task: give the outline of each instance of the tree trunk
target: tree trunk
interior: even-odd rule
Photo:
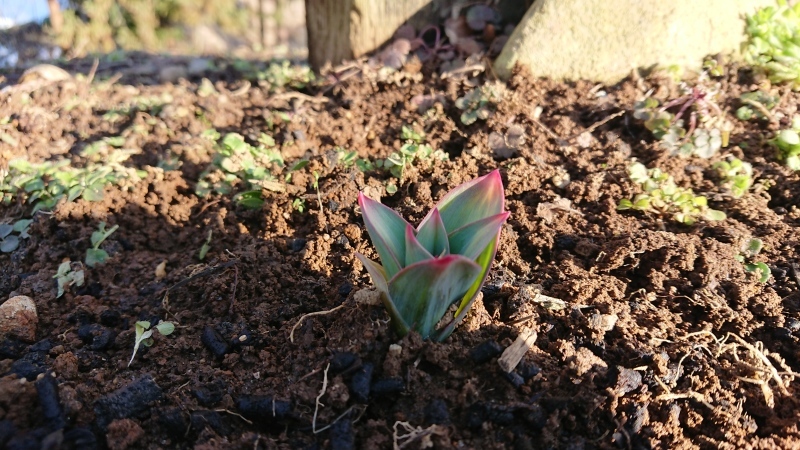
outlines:
[[[452,4],[455,0],[306,0],[306,22],[308,33],[309,63],[317,71],[327,63],[335,65],[346,59],[357,58],[378,48],[388,41],[400,26],[408,22],[418,27],[439,22],[435,14],[442,6]]]
[[[50,24],[53,31],[56,35],[62,31],[63,27],[63,19],[62,12],[60,7],[59,0],[48,0],[48,4],[50,16]]]

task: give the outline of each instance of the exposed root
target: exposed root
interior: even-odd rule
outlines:
[[[393,449],[398,450],[402,449],[416,440],[421,439],[419,448],[423,449],[428,448],[432,448],[434,445],[430,437],[432,435],[438,435],[443,436],[446,432],[443,426],[434,424],[424,429],[420,427],[413,427],[407,422],[397,421],[393,426]],[[402,427],[405,434],[399,434],[398,426]]]
[[[303,321],[305,319],[312,316],[322,315],[326,315],[334,312],[344,307],[346,305],[342,304],[334,308],[326,311],[318,311],[306,314],[301,317],[298,321],[292,328],[290,332],[290,342],[294,343],[293,334],[296,329]]]
[[[321,397],[325,394],[327,390],[328,380],[328,371],[330,366],[330,362],[326,367],[323,372],[323,382],[322,387],[319,394],[316,398],[315,403],[315,408],[313,416],[312,425],[312,432],[315,434],[323,430],[316,430],[316,422],[318,411],[320,406],[325,406],[320,402]]]

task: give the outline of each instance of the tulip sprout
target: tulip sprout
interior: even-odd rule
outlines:
[[[382,264],[377,263],[360,254],[356,255],[366,268],[376,286],[398,332],[403,336],[412,330],[419,332],[423,338],[430,338],[440,341],[444,340],[466,316],[487,276],[498,246],[501,227],[510,214],[504,210],[504,190],[499,172],[495,170],[489,174],[458,186],[443,197],[416,229],[392,209],[360,193],[359,202],[367,230]],[[453,319],[437,328],[450,307],[454,304],[458,305]]]

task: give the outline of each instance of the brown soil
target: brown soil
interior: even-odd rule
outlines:
[[[386,81],[359,76],[306,93],[324,92],[325,103],[301,96],[274,95],[260,85],[244,91],[234,72],[216,74],[218,95],[198,96],[199,81],[144,86],[134,79],[108,84],[101,70],[93,84],[72,80],[0,93],[0,118],[11,117],[2,130],[18,142],[17,147],[0,140],[0,159],[73,157],[87,144],[109,136],[124,136],[126,148],[143,150],[130,163],[148,172],[143,182],[107,187],[103,201],[63,203],[51,214],[37,214],[28,239],[14,254],[0,254],[0,301],[17,294],[33,297],[39,312],[37,343],[6,338],[0,351],[0,443],[10,448],[244,448],[500,448],[799,448],[797,384],[786,372],[800,372],[800,285],[796,266],[800,249],[800,177],[782,166],[762,138],[769,126],[737,122],[728,151],[752,162],[760,179],[774,183],[735,201],[711,195],[712,206],[728,213],[726,221],[685,226],[636,213],[615,211],[618,199],[636,193],[625,172],[631,158],[660,167],[697,192],[717,193],[710,161],[667,157],[629,112],[580,136],[589,126],[631,106],[649,88],[663,98],[676,88],[665,79],[631,80],[609,87],[538,80],[516,73],[497,113],[487,121],[464,127],[452,102],[469,89],[465,81],[423,72]],[[414,224],[448,189],[496,168],[501,169],[511,215],[483,299],[444,344],[394,335],[383,307],[356,302],[356,294],[371,285],[354,252],[375,256],[355,203],[359,190],[370,189]],[[293,195],[266,191],[267,205],[256,211],[240,208],[228,197],[198,199],[193,192],[199,174],[210,161],[211,143],[199,136],[208,127],[240,133],[253,143],[262,131],[272,134],[289,163],[306,156],[312,163],[292,177]],[[394,195],[386,194],[384,171],[363,172],[330,162],[335,146],[357,151],[360,157],[385,157],[400,147],[401,125],[414,123],[426,131],[429,144],[450,154],[449,161],[413,168]],[[120,227],[103,246],[112,255],[108,263],[86,270],[86,284],[56,299],[55,269],[64,258],[81,261],[99,220]],[[748,237],[762,238],[773,278],[763,285],[734,258]],[[129,368],[136,320],[175,320],[177,331],[140,350]],[[511,375],[503,373],[495,359],[526,326],[539,333],[534,346]],[[134,98],[166,95],[174,99],[156,116],[142,111],[113,123],[103,117],[109,110]],[[491,131],[503,133],[514,123],[525,129],[526,142],[511,159],[494,158],[486,142]],[[740,91],[751,89],[746,74],[731,70],[721,104],[732,111]],[[420,116],[410,99],[431,92],[443,95],[445,103]],[[528,294],[532,285],[568,304],[564,309],[547,308]],[[568,198],[575,211],[536,212],[538,204]],[[761,348],[785,387],[767,375],[763,361],[743,343]],[[0,206],[0,216],[11,221],[26,214],[24,205]],[[184,163],[177,171],[153,168],[172,154]],[[781,110],[794,111],[800,95],[784,91]],[[211,251],[202,263],[197,252],[212,229]],[[289,112],[292,121],[268,126],[275,111]],[[291,208],[297,196],[306,198],[306,213]],[[566,173],[572,181],[561,189],[552,180]],[[158,280],[155,268],[165,260],[167,276]],[[319,172],[320,209],[311,171]],[[325,315],[302,316],[341,307]]]

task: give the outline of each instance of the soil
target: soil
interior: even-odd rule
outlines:
[[[1,164],[14,157],[75,159],[83,147],[108,136],[124,136],[124,147],[141,151],[128,164],[147,171],[145,180],[107,187],[102,201],[61,203],[51,214],[37,213],[28,238],[13,254],[0,254],[0,299],[29,295],[39,309],[35,343],[5,337],[0,348],[0,443],[8,448],[160,448],[335,449],[436,448],[513,449],[654,448],[799,448],[800,403],[792,372],[800,372],[800,209],[800,176],[783,167],[763,138],[780,125],[737,121],[727,151],[753,164],[759,183],[740,200],[720,196],[711,165],[724,155],[707,160],[667,156],[630,112],[634,102],[650,89],[662,100],[678,89],[669,78],[630,79],[614,86],[537,80],[518,70],[493,117],[464,126],[453,102],[485,78],[443,78],[425,66],[389,79],[361,74],[289,95],[244,82],[232,68],[213,74],[217,94],[200,96],[200,79],[161,84],[131,76],[115,79],[101,68],[91,85],[79,78],[27,87],[15,84],[20,73],[5,73],[5,91],[0,94],[0,118],[10,117],[1,130],[19,144],[0,141]],[[447,190],[496,168],[501,170],[511,217],[502,230],[501,245],[481,299],[461,326],[444,343],[425,342],[416,335],[397,337],[382,306],[360,301],[372,285],[355,252],[376,258],[357,207],[358,191],[367,190],[416,224]],[[288,164],[307,157],[310,165],[293,174],[287,193],[264,190],[266,204],[259,210],[243,209],[228,196],[197,198],[193,187],[211,160],[212,143],[200,136],[207,128],[239,133],[254,144],[262,131],[274,136]],[[615,210],[619,199],[638,193],[625,172],[632,159],[669,171],[681,185],[709,195],[711,206],[728,213],[727,220],[686,226],[639,213]],[[401,147],[400,128],[410,123],[425,131],[427,143],[448,153],[449,161],[423,162],[408,170],[396,193],[387,193],[388,174],[335,164],[335,147],[356,151],[361,158],[384,158]],[[120,227],[102,246],[111,255],[108,263],[85,269],[86,283],[58,298],[54,273],[64,258],[81,262],[99,221]],[[762,238],[773,277],[764,285],[735,258],[748,237]],[[141,348],[129,368],[137,320],[174,320],[177,331]],[[721,80],[723,109],[734,111],[739,93],[756,87],[748,71],[731,68]],[[528,328],[537,333],[535,343],[512,373],[502,371],[497,356]],[[173,99],[159,113],[140,111],[111,122],[106,112],[137,97],[165,97]],[[507,159],[496,156],[487,144],[491,132],[505,134],[513,125],[526,136]],[[412,97],[434,93],[445,100],[423,115],[418,113]],[[0,216],[9,222],[30,213],[24,203],[0,206]],[[780,111],[796,111],[799,95],[783,89]],[[566,308],[539,300],[534,291],[565,301]],[[183,163],[176,171],[156,168],[170,157]],[[211,231],[211,249],[201,262],[197,253]],[[560,198],[571,201],[571,211],[546,206]],[[291,206],[296,197],[304,198],[308,209],[301,213]],[[272,120],[280,112],[288,114],[290,121]]]

